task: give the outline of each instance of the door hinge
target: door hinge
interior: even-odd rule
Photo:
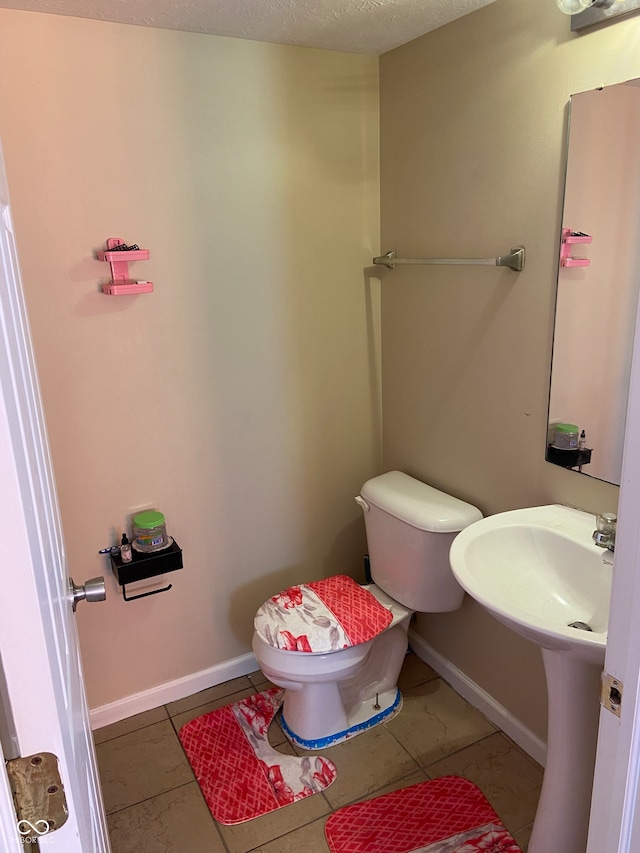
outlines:
[[[603,671],[602,676],[601,698],[600,702],[602,706],[618,717],[621,717],[621,708],[623,689],[623,683]]]
[[[60,775],[57,757],[53,753],[41,752],[30,756],[11,759],[5,762],[15,804],[18,831],[24,840],[28,837],[33,845],[38,839],[60,828],[68,820],[68,809],[65,794]]]

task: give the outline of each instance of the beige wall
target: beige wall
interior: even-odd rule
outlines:
[[[551,0],[499,0],[495,3],[381,58],[381,172],[382,250],[395,249],[404,256],[494,256],[522,243],[527,249],[526,269],[519,275],[490,267],[406,268],[387,273],[383,286],[383,378],[384,468],[401,468],[479,506],[487,514],[528,505],[562,502],[595,512],[616,508],[617,489],[544,462],[548,385],[561,209],[566,107],[571,93],[640,76],[640,19],[636,17],[576,37]],[[546,693],[539,651],[492,620],[469,600],[457,614],[419,617],[419,631],[435,649],[483,687],[532,730],[544,738]]]
[[[109,574],[107,604],[79,607],[77,616],[91,705],[95,707],[214,666],[249,651],[254,611],[266,597],[290,583],[343,570],[358,576],[365,546],[363,524],[352,495],[381,465],[376,293],[363,282],[363,268],[378,248],[378,111],[377,62],[374,58],[4,10],[0,12],[0,122],[24,281],[44,399],[71,570],[77,582],[109,570],[97,551],[119,534],[132,508],[155,506],[166,512],[169,530],[183,547],[185,570],[169,577],[171,592],[125,604]],[[153,295],[109,298],[98,291],[110,269],[93,256],[110,235],[150,248],[151,259],[132,268],[134,276],[156,282]]]

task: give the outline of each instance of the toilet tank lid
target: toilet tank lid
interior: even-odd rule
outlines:
[[[458,532],[482,518],[480,510],[468,503],[432,487],[400,471],[391,471],[368,480],[361,489],[361,496],[369,503],[418,529],[433,532]]]

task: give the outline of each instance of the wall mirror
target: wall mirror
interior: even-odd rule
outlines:
[[[632,352],[640,284],[640,80],[635,80],[571,96],[570,120],[550,390],[547,460],[619,486]]]

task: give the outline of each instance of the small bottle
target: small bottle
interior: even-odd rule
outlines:
[[[578,445],[578,449],[581,450],[585,450],[586,448],[586,433],[584,429],[582,429],[582,430],[579,437]]]
[[[132,558],[132,549],[125,532],[124,534],[123,532],[120,549],[120,553],[121,559],[123,563],[127,563],[131,562]]]

